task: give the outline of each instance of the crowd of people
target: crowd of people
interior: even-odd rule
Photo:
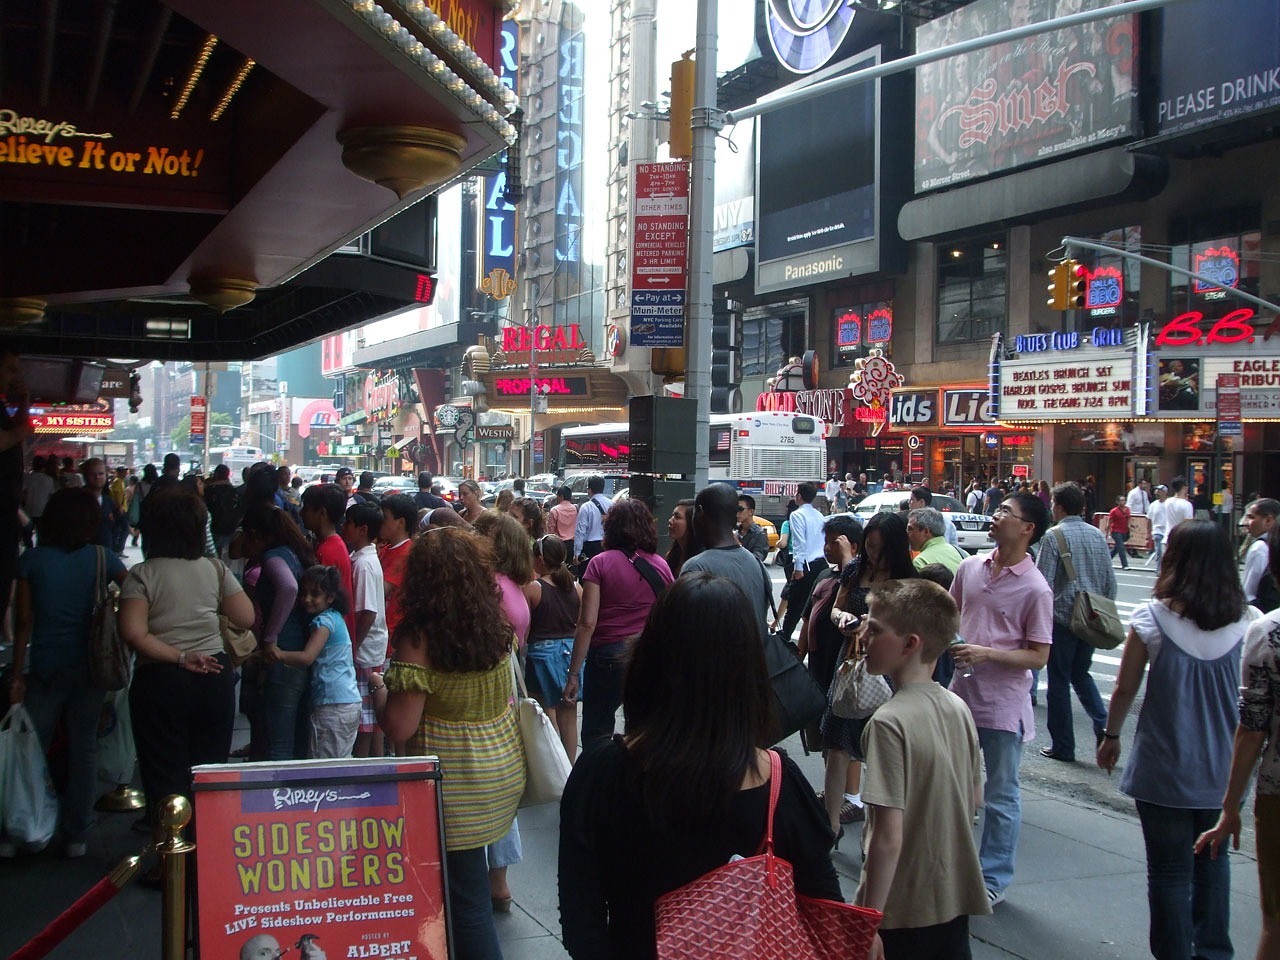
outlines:
[[[1085,487],[996,491],[990,556],[965,556],[926,485],[906,489],[906,512],[820,514],[817,484],[802,484],[778,545],[789,590],[777,610],[753,498],[716,483],[672,507],[662,556],[655,516],[640,499],[608,497],[598,476],[579,505],[565,486],[549,508],[520,490],[486,510],[471,482],[461,484],[456,509],[420,478],[420,494],[378,497],[349,471],[300,491],[287,471],[258,463],[235,486],[224,468],[202,482],[168,462],[134,482],[88,460],[70,481],[59,464],[33,463],[23,498],[33,522],[16,570],[14,700],[25,700],[46,741],[60,722],[67,733],[70,778],[62,799],[61,839],[69,856],[83,856],[91,815],[97,717],[105,695],[89,681],[85,638],[99,580],[122,583],[118,628],[137,656],[128,696],[141,780],[149,799],[190,792],[190,766],[229,759],[237,709],[248,718],[250,740],[237,755],[257,761],[433,753],[442,759],[448,893],[457,956],[501,957],[493,914],[511,909],[507,869],[522,859],[516,810],[524,787],[524,757],[512,709],[513,671],[522,671],[574,763],[561,808],[559,878],[564,944],[574,958],[653,956],[656,899],[756,846],[769,791],[775,710],[763,648],[771,630],[792,639],[828,704],[804,736],[824,756],[824,781],[817,793],[784,755],[775,827],[776,850],[793,864],[798,893],[841,899],[830,855],[850,825],[862,821],[862,875],[854,900],[885,914],[873,957],[968,957],[968,918],[997,909],[1014,883],[1021,815],[1020,764],[1024,743],[1034,738],[1033,671],[1048,670],[1048,759],[1077,760],[1072,690],[1090,718],[1097,765],[1109,771],[1119,762],[1119,734],[1143,682],[1150,688],[1120,786],[1136,803],[1148,854],[1152,954],[1159,958],[1229,955],[1227,845],[1240,834],[1240,803],[1259,757],[1258,838],[1266,957],[1280,949],[1271,924],[1280,913],[1280,789],[1273,737],[1280,723],[1277,602],[1277,500],[1253,497],[1244,512],[1243,575],[1223,525],[1183,507],[1184,485],[1136,487],[1116,508],[1151,518],[1159,569],[1152,598],[1131,620],[1115,696],[1105,705],[1090,674],[1093,648],[1071,628],[1076,593],[1116,597],[1115,559],[1128,563],[1114,518],[1108,537],[1091,522]],[[861,655],[894,695],[866,720],[836,713],[838,666]],[[253,631],[258,650],[241,665],[228,658],[220,621]],[[118,555],[136,529],[144,558],[126,570]],[[152,807],[137,826],[154,829]]]

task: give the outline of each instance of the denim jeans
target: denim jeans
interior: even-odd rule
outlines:
[[[1148,895],[1150,913],[1149,944],[1152,955],[1158,960],[1231,960],[1233,949],[1229,934],[1230,877],[1228,853],[1224,844],[1216,859],[1212,859],[1207,850],[1198,856],[1192,851],[1196,837],[1216,824],[1220,810],[1178,809],[1136,800],[1147,853]]]
[[[92,821],[97,781],[96,762],[99,718],[106,693],[93,685],[89,678],[87,660],[78,664],[39,674],[27,674],[25,704],[46,754],[52,744],[60,720],[64,723],[67,738],[68,780],[66,791],[61,800],[61,823],[64,843],[82,843]]]
[[[1158,568],[1162,560],[1164,548],[1164,534],[1160,533],[1155,533],[1152,535],[1154,543],[1154,552],[1150,562],[1154,567]]]
[[[996,893],[1004,891],[1012,881],[1015,857],[1021,822],[1019,768],[1022,749],[1022,733],[978,727],[978,735],[987,774],[984,799],[984,811],[979,856],[986,887]]]
[[[1062,758],[1075,759],[1075,740],[1074,719],[1071,707],[1071,689],[1073,688],[1092,724],[1095,738],[1105,729],[1107,710],[1090,671],[1094,648],[1080,639],[1067,627],[1055,622],[1053,626],[1052,643],[1048,662],[1047,723],[1054,753]]]
[[[510,828],[502,838],[485,848],[488,869],[504,868],[520,863],[522,859],[522,844],[518,824],[518,818],[514,818]]]
[[[1118,533],[1112,530],[1110,535],[1115,543],[1110,552],[1110,556],[1114,558],[1118,555],[1120,559],[1122,568],[1128,569],[1128,556],[1125,545],[1129,537],[1129,533]]]
[[[454,960],[502,960],[493,913],[485,848],[479,847],[474,849],[446,852],[448,896]]]
[[[590,649],[585,660],[582,683],[582,739],[584,747],[593,740],[611,737],[615,730],[615,715],[621,703],[622,686],[628,661],[628,643],[615,643]]]
[[[308,752],[309,730],[304,703],[308,680],[308,670],[275,663],[267,667],[267,676],[263,691],[263,701],[259,706],[267,760],[305,759]]]

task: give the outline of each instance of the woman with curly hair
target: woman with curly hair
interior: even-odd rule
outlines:
[[[468,531],[450,527],[429,530],[414,543],[406,567],[403,618],[392,641],[397,655],[384,679],[375,672],[369,683],[380,724],[393,742],[404,743],[406,755],[436,754],[449,774],[442,783],[451,921],[457,956],[487,960],[502,956],[493,919],[485,847],[503,837],[511,825],[524,789],[524,758],[511,701],[514,639],[492,580],[493,552],[486,539]]]
[[[669,585],[675,580],[665,560],[656,554],[657,538],[655,523],[647,505],[638,500],[627,499],[616,501],[603,518],[603,550],[589,561],[582,578],[582,598],[564,696],[565,703],[574,703],[581,685],[583,707],[582,744],[614,735],[615,715],[621,703],[622,683],[628,657],[628,641],[639,634],[657,595],[659,585]]]

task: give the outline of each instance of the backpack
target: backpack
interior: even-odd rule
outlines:
[[[1268,570],[1259,582],[1255,599],[1252,605],[1264,613],[1270,612],[1280,607],[1280,587],[1273,572]]]

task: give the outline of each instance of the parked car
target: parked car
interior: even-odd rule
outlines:
[[[383,477],[374,481],[373,488],[374,493],[380,497],[396,494],[403,494],[412,495],[418,492],[418,486],[416,477],[405,475]]]
[[[970,553],[976,553],[980,550],[993,548],[995,544],[990,535],[991,518],[985,515],[969,513],[959,501],[949,496],[935,493],[932,498],[932,506],[947,515],[956,526],[958,545]],[[910,490],[899,490],[871,494],[858,503],[851,512],[863,522],[876,512],[897,512],[910,498]]]

